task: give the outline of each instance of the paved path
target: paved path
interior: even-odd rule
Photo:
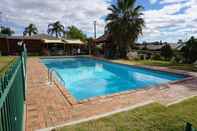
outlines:
[[[26,109],[27,113],[25,114],[27,115],[26,120],[26,130],[28,131],[46,127],[51,126],[55,124],[60,122],[69,117],[69,113],[67,107],[68,109],[69,105],[65,99],[61,94],[56,86],[54,85],[50,87],[48,85],[47,72],[44,68],[42,64],[40,64],[38,59],[34,58],[29,58],[28,61],[27,67],[28,71],[28,81],[27,98],[26,105],[27,105]]]
[[[59,87],[55,84],[49,88],[47,76],[47,70],[41,62],[40,64],[40,59],[36,58],[29,58],[27,66],[28,72],[28,85],[26,105],[26,131],[33,131],[37,129],[40,129],[58,125],[77,120],[94,116],[128,107],[129,106],[133,106],[150,101],[154,101],[166,105],[173,103],[190,96],[197,95],[197,78],[185,81],[180,83],[163,85],[159,87],[136,91],[119,94],[114,95],[109,97],[101,97],[80,103],[76,103],[72,106],[70,100],[66,96],[68,93],[64,88],[62,93],[62,87]]]

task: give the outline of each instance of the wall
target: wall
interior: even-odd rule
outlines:
[[[17,45],[18,42],[23,41],[20,39],[12,39],[0,38],[0,50],[2,55],[18,55],[20,51],[20,46]],[[43,42],[40,40],[35,40],[31,39],[33,40],[26,39],[25,41],[24,39],[24,42],[26,45],[28,53],[41,53],[43,48]]]

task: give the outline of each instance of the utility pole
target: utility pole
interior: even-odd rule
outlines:
[[[97,35],[96,37],[96,19],[94,22],[94,37],[96,40]]]
[[[92,44],[93,49],[93,53],[91,50],[90,52],[94,54],[93,55],[95,54],[95,50],[94,50],[96,45],[95,41],[97,36],[96,35],[96,20],[93,22],[94,26],[94,38],[92,42],[93,46]]]

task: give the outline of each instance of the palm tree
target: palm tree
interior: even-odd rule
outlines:
[[[138,38],[141,33],[142,35],[142,29],[144,26],[144,21],[142,17],[143,13],[141,12],[143,9],[143,7],[139,5],[136,5],[136,0],[117,0],[116,3],[111,5],[108,9],[111,13],[107,15],[106,19],[107,23],[106,28],[107,32],[111,35],[113,45],[115,45],[117,52],[118,54],[119,52],[120,57],[126,57],[126,54],[128,50],[134,43]]]
[[[38,31],[37,27],[33,24],[29,24],[25,29],[23,33],[24,36],[28,36],[26,35],[31,36],[38,33]]]
[[[54,22],[56,23],[52,23],[48,25],[48,32],[47,30],[48,34],[53,35],[54,33],[57,38],[63,36],[65,34],[64,27],[59,21]]]

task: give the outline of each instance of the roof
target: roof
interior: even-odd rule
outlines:
[[[46,43],[52,43],[63,44],[65,43],[61,40],[55,40],[43,39],[43,42]]]
[[[161,49],[164,45],[155,45],[149,44],[151,45],[147,45],[147,48],[151,50],[157,50]]]
[[[9,37],[4,36],[0,36],[0,38],[12,39],[21,40],[40,40],[44,42],[45,43],[50,43],[65,44],[73,44],[80,45],[84,45],[85,43],[78,39],[72,39],[74,40],[69,39],[71,40],[58,38],[45,34],[38,34],[40,35],[26,36],[7,36]]]
[[[150,50],[158,50],[162,48],[165,44],[156,45],[154,44],[148,44],[146,45],[142,44],[138,44],[137,47],[141,48],[141,49],[145,47]],[[170,45],[172,49],[179,49],[180,44],[176,44],[172,43],[174,44],[168,44]]]
[[[111,38],[111,35],[108,33],[105,34],[96,39],[94,42],[98,43],[102,43],[109,42]]]
[[[42,40],[46,39],[51,40],[60,40],[62,39],[58,38],[45,34],[37,34],[39,35],[27,36],[0,36],[0,38],[12,39],[27,40]]]
[[[73,44],[84,45],[85,43],[78,39],[74,40],[63,39],[63,40],[65,43],[66,44]]]
[[[39,35],[34,35],[29,38],[38,39],[40,39],[45,40],[43,39],[52,40],[62,40],[60,38],[56,38],[56,37],[45,34],[37,34]]]
[[[15,39],[19,40],[30,39],[30,37],[18,36],[0,36],[0,38],[11,39]],[[32,39],[32,38],[31,37],[31,39]]]

